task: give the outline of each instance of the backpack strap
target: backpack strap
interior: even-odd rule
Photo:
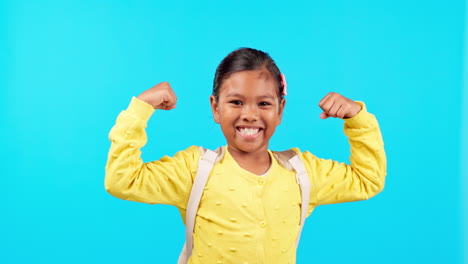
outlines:
[[[186,211],[186,242],[179,257],[178,264],[186,264],[192,253],[193,245],[193,233],[196,215],[202,195],[213,166],[224,156],[224,148],[220,147],[213,151],[200,147],[201,157],[198,164],[197,173],[193,184]],[[310,193],[310,181],[305,168],[303,162],[294,150],[285,150],[287,151],[276,152],[272,152],[280,164],[288,170],[296,172],[296,180],[300,187],[301,193],[301,215],[300,226],[296,240],[296,247],[298,246],[304,223],[307,216]]]
[[[195,221],[196,216],[201,198],[208,179],[209,175],[213,168],[214,164],[220,160],[224,154],[224,148],[219,148],[214,151],[200,147],[201,157],[198,163],[198,167],[197,172],[192,188],[188,202],[186,213],[186,241],[184,245],[183,249],[179,257],[178,264],[186,264],[192,253],[193,243],[193,233]]]
[[[299,157],[295,151],[291,150],[285,150],[287,151],[274,152],[274,154],[280,164],[284,167],[289,170],[294,170],[296,173],[296,180],[300,187],[301,193],[301,215],[300,226],[296,240],[296,248],[299,244],[302,230],[307,216],[309,204],[310,194],[310,190],[311,186],[309,178],[303,162]]]

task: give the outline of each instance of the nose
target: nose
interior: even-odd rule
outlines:
[[[258,120],[258,111],[257,107],[245,105],[242,109],[241,118],[244,121],[253,122]]]

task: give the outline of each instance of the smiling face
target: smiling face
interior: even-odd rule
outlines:
[[[285,99],[279,99],[277,85],[269,71],[263,69],[259,70],[238,71],[232,74],[222,83],[217,102],[214,96],[210,97],[212,109],[215,121],[220,124],[224,135],[227,141],[229,151],[240,153],[263,154],[267,153],[269,141],[276,128],[280,123],[285,103]]]

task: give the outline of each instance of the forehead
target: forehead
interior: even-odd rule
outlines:
[[[271,73],[267,70],[261,69],[263,70],[254,70],[242,71],[236,72],[230,75],[223,83],[221,87],[220,94],[227,94],[236,93],[258,95],[270,95],[272,96],[277,94],[277,86],[275,81]]]

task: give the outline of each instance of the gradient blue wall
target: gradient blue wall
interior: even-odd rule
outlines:
[[[286,75],[290,86],[284,121],[271,142],[271,149],[284,149],[296,146],[322,157],[346,161],[349,150],[340,120],[320,120],[317,102],[329,91],[339,92],[353,99],[365,101],[369,110],[379,117],[388,155],[388,179],[385,191],[369,201],[319,207],[308,220],[298,252],[298,263],[463,263],[464,211],[462,200],[462,163],[468,159],[466,144],[467,124],[462,135],[463,72],[465,19],[465,2],[461,0],[441,1],[343,1],[237,1],[232,3],[217,1],[4,1],[0,2],[0,60],[1,188],[4,195],[0,205],[0,263],[174,263],[183,242],[183,225],[176,209],[165,205],[148,205],[118,200],[105,193],[103,185],[104,169],[109,143],[106,136],[119,112],[125,108],[133,96],[161,81],[170,81],[179,97],[178,109],[168,112],[157,112],[148,125],[149,143],[143,150],[143,158],[148,161],[172,154],[191,145],[201,145],[212,148],[225,144],[222,134],[212,120],[208,102],[214,70],[221,59],[232,50],[245,45],[269,51]],[[464,157],[460,147],[463,141],[465,148]]]

